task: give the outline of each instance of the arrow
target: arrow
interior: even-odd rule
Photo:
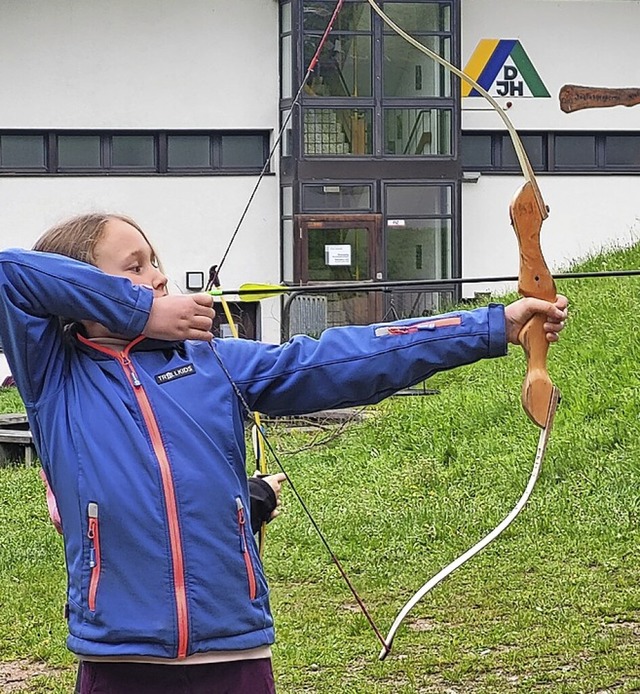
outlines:
[[[518,276],[490,276],[482,277],[385,281],[373,281],[332,283],[309,285],[283,285],[256,283],[244,283],[237,289],[230,289],[224,290],[216,289],[206,292],[214,296],[224,296],[228,295],[239,296],[242,301],[259,301],[279,296],[285,294],[302,293],[309,294],[320,294],[342,292],[365,292],[376,291],[381,292],[403,288],[420,288],[431,286],[473,284],[489,282],[513,282],[518,281]],[[553,275],[553,280],[566,280],[590,278],[625,277],[640,276],[640,270],[621,270],[613,271],[576,272],[558,273]]]

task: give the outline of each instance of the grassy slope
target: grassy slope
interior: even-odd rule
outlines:
[[[510,529],[486,550],[429,594],[401,629],[387,662],[377,663],[378,644],[291,494],[284,496],[285,514],[269,528],[266,558],[278,633],[273,659],[280,693],[539,692],[640,691],[640,401],[637,329],[640,279],[567,281],[558,288],[571,300],[571,320],[560,345],[551,349],[550,370],[563,395],[542,475],[529,505]],[[281,458],[383,631],[390,625],[397,611],[417,587],[496,525],[514,505],[528,479],[538,435],[519,407],[519,391],[525,360],[515,347],[507,358],[485,362],[433,378],[429,385],[441,391],[436,397],[390,399],[376,409],[377,416],[351,427],[330,446]],[[34,680],[29,692],[67,692],[71,681],[71,660],[64,650],[63,594],[64,574],[59,540],[47,522],[41,485],[34,470],[8,469],[0,471],[0,660],[39,659],[63,668],[60,674]],[[588,269],[640,267],[640,250],[634,248],[588,262]],[[273,435],[273,444],[282,451],[303,442],[296,434]]]

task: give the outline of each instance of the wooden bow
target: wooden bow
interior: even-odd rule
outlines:
[[[538,313],[525,324],[518,336],[527,358],[527,370],[522,390],[522,405],[529,418],[537,425],[542,428],[532,472],[524,492],[514,507],[501,523],[471,548],[426,582],[405,604],[396,617],[386,637],[378,659],[383,660],[390,652],[394,637],[403,620],[424,596],[445,578],[492,542],[510,525],[527,503],[537,481],[559,398],[559,391],[552,383],[547,370],[548,344],[544,330],[545,316]],[[555,283],[544,259],[540,244],[540,231],[548,213],[522,142],[513,124],[496,100],[480,85],[465,73],[409,35],[381,10],[374,0],[367,0],[370,6],[390,28],[421,52],[427,55],[464,81],[472,85],[492,106],[501,118],[510,135],[525,181],[512,200],[510,206],[511,221],[518,241],[520,256],[520,264],[518,290],[522,296],[556,301]]]
[[[540,244],[540,234],[543,221],[548,215],[548,209],[544,203],[537,185],[535,179],[525,182],[515,195],[510,205],[510,218],[519,244],[520,264],[518,291],[524,297],[532,297],[554,302],[556,298],[556,286],[543,256]],[[527,361],[527,372],[523,383],[521,401],[525,412],[534,423],[544,428],[547,424],[555,387],[552,383],[547,370],[547,356],[549,344],[547,341],[544,328],[545,318],[544,314],[535,314],[522,329],[518,338],[524,349]]]

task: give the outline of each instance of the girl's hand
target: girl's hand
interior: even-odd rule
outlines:
[[[545,314],[547,319],[543,326],[546,333],[546,339],[550,342],[558,341],[560,332],[564,329],[568,314],[567,312],[568,300],[564,295],[557,295],[555,303],[533,298],[522,298],[505,307],[507,342],[514,344],[519,344],[518,336],[526,323],[537,313]]]
[[[211,341],[213,337],[212,333],[213,321],[215,314],[213,307],[213,296],[202,293],[186,295],[166,295],[154,298],[148,321],[143,332],[144,336],[164,340],[194,340]]]
[[[263,476],[262,479],[270,485],[275,494],[277,502],[276,507],[270,515],[270,519],[277,517],[280,513],[280,508],[281,502],[280,495],[282,487],[282,483],[287,479],[285,474],[281,472],[271,475]]]

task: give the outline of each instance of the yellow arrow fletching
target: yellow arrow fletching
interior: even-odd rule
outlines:
[[[287,286],[267,284],[250,283],[242,284],[237,292],[241,300],[246,301],[258,301],[287,293],[291,288]]]

